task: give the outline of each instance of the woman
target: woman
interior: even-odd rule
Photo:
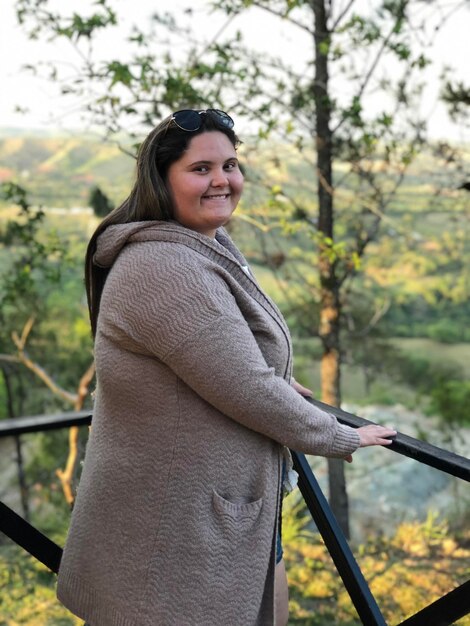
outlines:
[[[359,446],[388,444],[395,431],[378,426],[353,429],[339,424],[335,418],[304,401],[298,391],[308,392],[292,381],[292,352],[289,332],[278,309],[259,287],[241,254],[223,229],[238,204],[243,186],[232,119],[221,110],[177,111],[154,129],[143,143],[138,156],[136,182],[128,199],[101,223],[90,241],[86,262],[87,293],[94,336],[97,382],[93,422],[71,525],[59,573],[58,597],[69,609],[95,626],[264,626],[287,623],[287,588],[278,535],[283,475],[289,471],[288,447],[307,453],[348,459]]]

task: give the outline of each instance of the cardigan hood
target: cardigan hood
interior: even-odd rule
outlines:
[[[247,266],[247,261],[235,245],[224,228],[217,229],[215,239],[188,229],[174,221],[158,221],[154,220],[114,225],[109,226],[98,238],[96,251],[93,259],[95,264],[104,268],[111,267],[124,247],[129,244],[147,241],[164,241],[172,243],[179,243],[193,248],[206,255],[215,258],[220,262],[224,257],[228,260],[243,266]]]

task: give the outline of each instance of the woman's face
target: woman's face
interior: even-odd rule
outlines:
[[[179,160],[173,163],[168,169],[167,182],[174,206],[174,218],[185,227],[214,238],[217,228],[227,223],[236,207],[241,196],[243,185],[243,176],[240,170],[235,149],[226,134],[216,131],[209,131],[200,134],[191,139],[187,149]]]

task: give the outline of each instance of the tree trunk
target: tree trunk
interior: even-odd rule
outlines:
[[[320,239],[319,248],[319,266],[321,295],[319,335],[323,346],[323,353],[321,365],[321,389],[322,401],[334,406],[340,406],[341,401],[340,386],[340,367],[341,363],[340,344],[340,286],[336,274],[336,265],[332,243],[334,239],[334,215],[332,177],[332,135],[330,126],[331,112],[331,102],[329,96],[329,85],[328,62],[330,38],[327,22],[327,14],[324,0],[313,0],[315,56],[315,76],[312,90],[316,113],[316,137],[319,218],[318,225]],[[329,459],[329,494],[331,507],[345,535],[349,538],[349,524],[348,503],[344,470],[344,460]]]

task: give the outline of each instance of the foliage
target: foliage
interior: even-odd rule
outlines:
[[[113,207],[108,197],[104,194],[100,188],[95,186],[91,189],[89,198],[89,202],[94,212],[97,217],[104,217],[111,211]]]
[[[446,319],[442,319],[428,327],[428,336],[431,338],[444,343],[457,343],[470,340],[470,334],[468,333],[468,329],[460,327],[451,321]]]
[[[64,250],[54,232],[50,232],[46,240],[39,238],[39,230],[45,216],[41,209],[33,209],[28,203],[25,189],[13,183],[1,183],[0,194],[2,199],[13,202],[19,206],[17,218],[13,220],[7,220],[0,233],[0,245],[10,251],[9,262],[0,278],[0,309],[2,313],[2,323],[6,325],[8,312],[14,315],[16,319],[26,316],[40,314],[45,293],[41,290],[41,280],[56,286],[60,278],[60,262],[64,254]]]
[[[32,330],[28,336],[27,357],[44,369],[62,386],[75,385],[89,362],[90,338],[81,330],[80,321],[84,317],[85,308],[81,302],[83,286],[75,270],[74,251],[71,238],[66,242],[58,236],[57,228],[52,228],[44,210],[30,205],[24,189],[15,183],[3,183],[1,190],[5,203],[0,228],[0,254],[3,262],[0,278],[0,298],[1,310],[0,351],[2,355],[2,363],[6,363],[13,378],[12,384],[16,415],[46,413],[63,406],[60,400],[54,398],[40,381],[27,372],[16,356],[17,350],[12,338],[15,332],[18,339],[28,325]],[[0,415],[5,414],[5,405],[0,406]],[[12,208],[11,203],[16,203],[18,208]],[[83,253],[80,249],[80,267]]]
[[[468,118],[468,110],[470,106],[470,87],[462,82],[447,80],[443,87],[441,96],[443,101],[448,105],[452,117],[457,121],[462,120],[465,122]]]
[[[461,380],[444,380],[431,391],[431,399],[430,410],[442,416],[447,423],[455,425],[470,425],[470,382]]]
[[[429,354],[425,356],[414,354],[412,348],[397,347],[390,340],[382,339],[360,338],[354,341],[350,336],[345,342],[348,352],[348,361],[352,364],[362,366],[366,378],[367,398],[368,402],[383,404],[395,404],[397,399],[394,391],[382,389],[371,392],[372,382],[389,380],[412,389],[415,396],[414,406],[421,404],[428,414],[438,414],[441,418],[444,426],[465,426],[470,424],[470,386],[466,378],[467,373],[458,362],[446,359],[440,354],[435,357]]]
[[[2,592],[0,599],[0,626],[9,626],[25,625],[34,626],[82,626],[83,621],[66,610],[57,600],[55,593],[55,576],[41,564],[35,561],[21,549],[16,546],[4,545],[0,547],[0,585]]]
[[[0,197],[6,201],[13,202],[19,207],[15,219],[7,219],[1,223],[0,238],[0,253],[2,260],[2,271],[0,275],[0,352],[9,355],[15,351],[11,336],[12,332],[20,333],[28,319],[44,316],[46,296],[60,279],[60,262],[63,250],[54,231],[42,239],[39,234],[45,216],[43,211],[29,206],[25,189],[14,183],[2,183],[0,190]],[[24,408],[24,382],[19,366],[2,359],[1,363],[4,379],[9,378],[10,390],[10,405],[8,411],[21,412]],[[0,415],[6,414],[6,401],[0,408]],[[11,381],[13,375],[15,382]]]
[[[424,522],[408,522],[401,524],[392,537],[373,538],[356,549],[356,557],[388,624],[397,623],[465,581],[468,576],[468,563],[470,556],[468,530],[453,534],[445,522],[439,521],[430,513]],[[359,620],[328,553],[318,534],[308,529],[309,514],[293,493],[284,502],[283,534],[284,556],[287,565],[290,593],[290,624],[308,626],[359,626]],[[6,544],[0,546],[0,585],[3,592],[0,598],[0,626],[78,626],[83,623],[60,605],[55,596],[55,576],[17,547]],[[53,537],[59,544],[63,544],[65,535],[63,529]],[[470,624],[470,616],[458,622],[463,626]]]
[[[409,385],[424,398],[439,381],[447,378],[456,380],[463,375],[442,366],[431,365],[431,343],[426,354],[407,357],[408,348],[402,353],[392,349],[386,337],[432,337],[442,341],[468,341],[467,319],[470,314],[469,301],[465,295],[444,297],[448,285],[456,287],[464,274],[466,251],[460,249],[445,264],[446,246],[451,245],[454,231],[461,228],[465,215],[465,204],[458,192],[435,199],[433,187],[429,187],[429,171],[440,166],[440,156],[434,166],[430,155],[423,153],[406,175],[403,189],[398,193],[396,210],[392,207],[389,213],[390,219],[401,220],[401,205],[409,205],[409,231],[419,228],[426,235],[418,246],[413,240],[406,253],[416,268],[416,275],[404,271],[404,250],[411,240],[385,236],[364,262],[366,277],[357,276],[354,297],[347,296],[344,313],[346,326],[342,340],[344,362],[352,368],[359,365],[371,388],[361,400],[392,402],[396,399],[396,386],[390,380]],[[305,371],[305,383],[312,385],[312,364],[321,357],[320,347],[308,354],[303,347],[313,335],[311,328],[318,319],[318,301],[305,291],[297,293],[290,287],[300,271],[303,279],[316,284],[313,266],[316,261],[315,253],[310,251],[311,240],[295,230],[288,238],[279,238],[277,230],[269,227],[278,220],[275,207],[270,221],[262,212],[264,204],[259,186],[248,182],[245,205],[231,223],[232,234],[249,259],[259,280],[281,307],[295,336],[303,339],[296,347],[296,369]],[[56,236],[66,246],[68,261],[61,263],[61,289],[51,284],[47,301],[47,319],[41,320],[41,327],[48,332],[41,344],[41,356],[64,383],[73,384],[86,365],[91,345],[84,304],[81,268],[87,237],[96,220],[86,213],[64,210],[56,216],[55,210],[43,209],[45,214],[38,226],[38,236],[42,239],[48,233],[56,231]],[[96,176],[96,164],[92,161],[80,163],[81,171],[90,181],[107,189],[119,182],[119,171],[127,177],[134,164],[123,154],[116,178],[113,174],[117,153],[110,151],[101,155],[102,171],[107,173],[105,178]],[[299,180],[306,177],[305,164],[279,143],[275,153],[281,154],[287,175],[281,170],[274,170],[270,175],[290,194]],[[26,161],[31,141],[24,137],[17,155],[34,180],[35,168],[43,168],[41,158],[49,159],[49,148],[42,150],[40,141],[36,139],[36,152],[44,155],[35,162]],[[69,160],[55,162],[60,176],[51,181],[51,204],[56,206],[60,202]],[[263,150],[257,156],[249,155],[249,171],[261,171],[267,160]],[[442,270],[434,268],[434,259],[429,259],[428,249],[437,250],[440,241],[443,248]],[[438,274],[440,283],[431,285],[436,297],[423,297],[423,287]],[[439,233],[433,230],[436,219],[443,215],[448,229],[445,242],[439,221]],[[264,235],[244,218],[249,214],[269,229]],[[89,139],[69,138],[79,153],[81,145],[88,146]],[[13,209],[4,208],[5,218],[16,218]],[[84,149],[83,154],[96,154],[100,148],[98,144],[92,150]],[[31,412],[42,412],[43,399]],[[379,323],[369,329],[370,322],[375,317]],[[48,138],[43,140],[47,146],[56,139]],[[349,371],[344,378],[349,389]],[[280,265],[284,265],[282,276],[278,273]],[[428,210],[427,206],[432,200],[435,205]]]
[[[400,525],[393,536],[373,538],[357,548],[356,558],[384,616],[387,623],[393,624],[400,622],[465,581],[468,576],[468,564],[470,556],[468,531],[453,536],[446,523],[438,520],[431,512],[425,522],[407,522]],[[284,557],[287,565],[290,594],[290,616],[289,624],[310,626],[359,625],[360,621],[330,557],[319,535],[312,533],[307,542],[302,535],[292,539],[284,546]],[[458,623],[470,625],[470,616]],[[283,526],[289,528],[290,521],[287,515]]]
[[[465,275],[453,286],[447,279],[446,270],[451,262],[466,267],[465,228],[452,242],[438,242],[439,253],[431,260],[427,246],[435,244],[426,236],[419,242],[420,230],[406,234],[407,225],[397,228],[409,206],[401,207],[398,190],[424,139],[425,122],[415,117],[420,88],[420,74],[429,62],[424,52],[411,45],[416,33],[437,9],[433,2],[417,23],[412,1],[382,2],[367,11],[351,2],[343,11],[335,6],[327,16],[326,35],[314,54],[311,45],[318,30],[312,27],[321,3],[276,1],[266,2],[210,2],[200,9],[214,8],[214,19],[224,14],[228,17],[227,25],[234,26],[239,15],[252,11],[289,22],[312,53],[306,53],[297,67],[287,66],[283,59],[259,54],[247,46],[242,33],[227,29],[208,42],[197,41],[190,33],[195,8],[180,13],[177,20],[169,13],[154,13],[146,30],[135,25],[130,33],[127,57],[94,59],[92,43],[97,42],[105,28],[120,21],[112,3],[104,0],[80,17],[68,9],[58,11],[46,0],[18,0],[17,6],[19,21],[32,36],[69,41],[83,61],[76,77],[62,76],[60,67],[54,67],[51,78],[78,97],[86,93],[90,114],[112,134],[131,126],[148,127],[169,110],[183,106],[220,106],[251,120],[261,139],[281,137],[290,144],[305,167],[305,175],[293,177],[281,153],[271,151],[268,158],[269,172],[251,168],[249,175],[256,186],[269,190],[265,210],[254,218],[276,236],[287,235],[281,256],[264,256],[265,264],[278,263],[277,272],[288,282],[293,321],[309,335],[318,334],[323,293],[310,268],[319,265],[319,250],[333,273],[328,281],[342,291],[341,304],[346,315],[353,315],[364,289],[372,294],[372,308],[386,286],[392,290],[404,276],[413,291],[406,300],[466,298]],[[338,165],[332,180],[320,180],[320,203],[311,202],[318,182],[310,175],[315,165],[312,139],[331,131],[331,156]],[[322,228],[318,218],[324,193],[334,201],[335,236]],[[322,98],[318,99],[315,90],[321,80],[313,75],[313,66],[321,59],[329,63],[331,79]],[[405,272],[395,266],[377,273],[377,261],[389,253],[392,246],[394,255],[404,254]],[[373,114],[366,103],[379,91],[383,97],[377,114]],[[358,273],[360,278],[357,290],[343,290]],[[384,246],[380,237],[384,216],[389,227]],[[393,302],[391,314],[407,305],[401,292],[402,302]],[[438,323],[428,334],[443,337],[445,332]],[[327,123],[318,119],[322,106],[332,118]],[[164,38],[168,47],[155,47],[154,42]],[[404,323],[401,333],[410,332]],[[423,258],[430,264],[423,269]],[[447,275],[455,277],[455,268]],[[396,71],[383,70],[392,66]]]
[[[391,208],[389,219],[401,220],[401,205],[410,205],[408,230],[426,233],[419,246],[412,240],[406,254],[416,268],[416,275],[404,271],[404,250],[411,240],[385,236],[364,263],[367,275],[357,277],[354,297],[347,296],[344,313],[346,326],[342,340],[344,363],[352,368],[358,366],[371,385],[361,401],[392,402],[396,399],[396,386],[390,380],[409,385],[425,398],[439,378],[457,379],[463,375],[440,366],[431,365],[430,350],[435,351],[431,343],[422,356],[407,357],[408,346],[402,354],[392,348],[386,337],[429,337],[449,341],[468,341],[467,319],[470,314],[469,300],[465,295],[444,297],[448,286],[456,287],[465,274],[465,249],[456,251],[453,259],[445,264],[445,247],[452,244],[454,229],[461,229],[465,214],[465,204],[458,192],[434,199],[434,189],[428,185],[430,171],[440,166],[439,157],[434,167],[430,155],[424,153],[409,170],[397,199],[397,209]],[[311,328],[318,319],[318,302],[309,293],[292,291],[292,281],[300,271],[304,280],[317,284],[314,271],[315,255],[309,249],[311,241],[298,231],[283,239],[269,226],[278,219],[274,208],[271,222],[263,213],[262,189],[248,182],[245,205],[231,223],[232,234],[249,259],[259,280],[281,307],[295,337],[303,338],[296,348],[296,369],[305,371],[305,383],[312,385],[312,364],[322,356],[318,345],[312,354],[305,352],[303,347],[313,335]],[[85,212],[64,211],[56,216],[54,210],[45,209],[38,235],[56,231],[58,239],[66,244],[69,262],[61,264],[61,288],[50,287],[47,318],[40,323],[44,329],[47,325],[47,345],[41,341],[41,354],[63,380],[73,384],[85,366],[91,346],[84,302],[81,269],[86,240],[96,220]],[[306,174],[302,161],[280,144],[275,153],[282,154],[288,178],[279,169],[270,173],[289,193]],[[106,188],[113,188],[115,153],[102,154],[102,169],[109,172],[104,179],[96,178],[94,162],[81,163],[82,173]],[[62,193],[61,178],[66,181],[68,161],[56,163],[62,176],[52,182],[51,204],[57,205]],[[428,249],[437,250],[440,240],[443,247],[443,270],[434,268],[434,259],[429,259]],[[261,171],[267,155],[261,150],[257,157],[249,156],[250,170]],[[423,287],[437,275],[440,282],[430,285],[437,297],[423,297]],[[34,177],[35,167],[41,168],[42,161],[28,163],[26,152],[22,153],[23,164]],[[433,230],[436,219],[444,214],[447,236]],[[249,214],[269,229],[264,235],[244,218]],[[122,155],[123,162],[118,169],[126,176],[133,166],[129,157]],[[90,140],[73,140],[77,150]],[[47,161],[49,152],[41,150],[39,141],[35,146]],[[350,374],[344,376],[348,399]],[[25,138],[20,149],[25,150],[32,144]],[[379,321],[370,329],[370,321],[375,318]],[[4,209],[6,216],[14,215],[12,210]],[[426,208],[431,200],[435,204],[430,210]],[[284,265],[282,277],[279,273],[280,263]],[[37,403],[33,412],[42,412]],[[98,145],[89,154],[94,154],[100,149]],[[44,140],[48,144],[55,139]]]

